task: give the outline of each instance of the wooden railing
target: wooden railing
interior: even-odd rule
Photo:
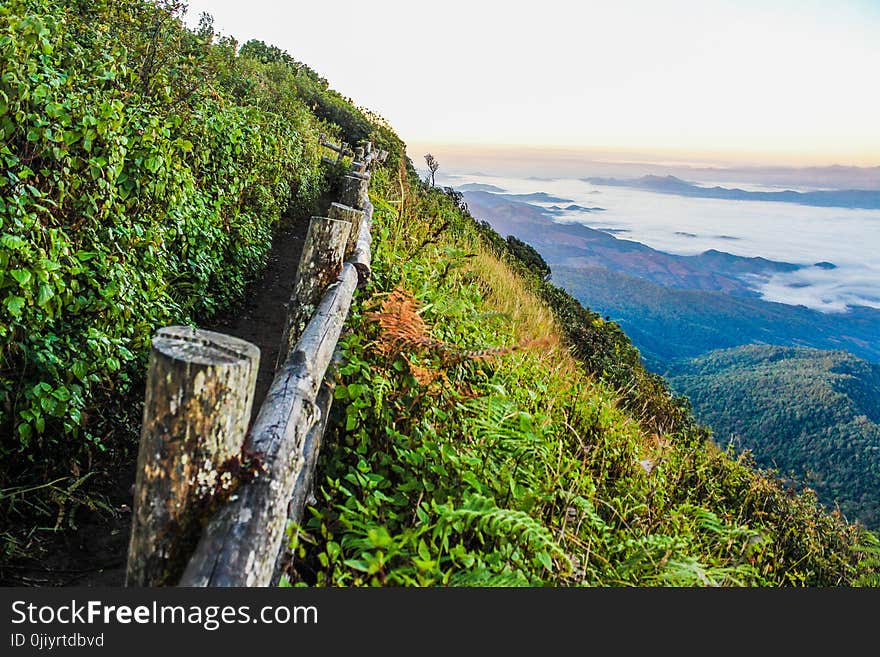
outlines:
[[[374,150],[369,143],[353,150],[346,144],[334,145],[322,136],[322,145],[340,154],[353,154],[350,173],[343,178],[337,203],[332,203],[326,217],[311,218],[293,287],[273,382],[249,429],[260,355],[256,345],[231,336],[179,325],[160,329],[154,335],[147,379],[126,577],[126,586],[266,586],[277,582],[289,557],[284,532],[290,521],[299,522],[314,484],[315,464],[333,396],[333,380],[327,375],[356,288],[365,284],[370,275],[372,206],[368,200],[369,167],[387,157],[387,152]]]
[[[322,156],[322,161],[328,164],[338,164],[347,156],[351,156],[354,162],[359,162],[367,169],[373,160],[384,162],[388,155],[387,151],[361,147],[354,149],[347,143],[343,142],[337,145],[329,141],[323,133],[320,138],[321,145],[336,153],[336,157],[332,158],[327,156]]]

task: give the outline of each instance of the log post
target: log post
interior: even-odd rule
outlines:
[[[363,209],[368,197],[369,181],[370,179],[369,174],[351,173],[342,179],[339,200],[340,203],[356,209]]]
[[[350,222],[351,227],[344,253],[344,259],[348,259],[354,251],[357,243],[360,232],[364,212],[348,206],[337,203],[331,203],[328,213],[329,218],[339,220]]]
[[[283,532],[281,545],[276,559],[271,584],[276,585],[287,571],[293,555],[289,547],[292,537],[287,530],[293,525],[301,524],[306,506],[318,502],[314,496],[316,481],[317,463],[333,400],[335,385],[329,371],[317,394],[315,403],[317,419],[305,438],[302,449],[303,462],[293,487],[292,495],[287,508],[287,523]]]
[[[280,367],[308,324],[329,285],[337,278],[345,256],[345,251],[351,229],[350,221],[320,217],[312,217],[305,240],[289,303],[286,323],[276,363],[276,370]]]
[[[365,286],[371,275],[371,242],[372,240],[371,229],[373,206],[368,200],[365,205],[365,209],[358,230],[358,237],[350,257],[350,260],[357,270],[358,274],[358,287],[361,288]]]
[[[230,336],[183,326],[158,329],[153,339],[147,382],[139,451],[126,579],[126,586],[160,586],[176,584],[199,540],[205,509],[215,497],[234,484],[229,468],[241,452],[250,419],[260,355],[259,349],[253,344]]]

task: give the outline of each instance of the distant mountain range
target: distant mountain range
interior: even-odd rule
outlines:
[[[514,235],[537,249],[551,267],[553,281],[570,291],[580,302],[618,322],[641,351],[647,363],[656,368],[680,358],[693,357],[714,349],[757,343],[847,350],[868,360],[880,361],[880,310],[860,306],[846,313],[826,314],[806,307],[763,301],[745,280],[800,269],[799,265],[756,257],[748,258],[714,250],[691,256],[674,255],[577,223],[559,223],[542,207],[511,200],[505,195],[482,192],[464,192],[464,197],[474,216],[488,221],[501,235]],[[833,263],[821,262],[813,266],[832,268]]]
[[[708,198],[730,200],[786,202],[812,206],[869,209],[880,209],[880,190],[827,190],[800,192],[791,190],[777,191],[749,191],[737,188],[728,188],[719,186],[704,187],[671,175],[663,176],[647,175],[634,179],[626,179],[599,177],[582,178],[583,181],[596,185],[628,187],[661,193],[700,198]]]
[[[475,191],[497,193],[505,193],[507,190],[494,185],[481,183],[466,183],[455,188],[460,192],[473,192]]]
[[[693,256],[674,255],[659,251],[638,242],[616,238],[610,231],[591,228],[579,223],[562,223],[551,220],[552,210],[513,200],[509,195],[481,192],[465,192],[464,197],[475,216],[488,218],[494,229],[503,235],[511,234],[533,245],[551,265],[569,268],[605,267],[613,271],[639,277],[663,286],[685,289],[722,291],[742,296],[758,296],[743,279],[747,276],[768,276],[773,273],[799,270],[799,265],[773,261],[763,258],[747,258],[712,250]]]

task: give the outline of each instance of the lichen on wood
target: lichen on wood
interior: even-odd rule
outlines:
[[[253,403],[259,360],[259,349],[251,343],[225,335],[184,326],[173,326],[157,330],[153,339],[147,382],[135,490],[126,582],[128,586],[157,586],[175,583],[195,546],[203,521],[202,512],[210,499],[238,484],[229,466],[241,453]]]

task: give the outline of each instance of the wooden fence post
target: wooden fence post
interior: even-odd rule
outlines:
[[[354,251],[357,243],[364,211],[360,210],[338,203],[331,203],[328,213],[329,218],[339,220],[350,222],[351,227],[344,253],[344,259],[348,259]]]
[[[358,287],[364,287],[371,276],[371,244],[372,240],[371,229],[373,210],[372,204],[366,200],[364,213],[358,228],[358,234],[356,242],[350,256],[350,260],[354,265],[358,272]]]
[[[320,217],[312,217],[305,240],[289,303],[286,323],[276,363],[276,371],[280,367],[308,324],[329,285],[337,278],[344,259],[351,226],[350,221]]]
[[[259,349],[253,344],[230,336],[183,326],[158,329],[153,339],[147,382],[136,479],[133,514],[125,586],[170,586],[177,582],[198,542],[204,514],[211,500],[234,483],[228,469],[241,453],[251,413],[260,355]]]
[[[340,191],[339,200],[340,203],[356,209],[363,209],[368,198],[369,178],[369,174],[351,173],[343,178]]]
[[[289,547],[291,537],[286,530],[290,523],[301,524],[305,507],[316,502],[314,496],[317,462],[325,430],[327,426],[335,388],[335,383],[329,373],[325,377],[317,394],[315,404],[318,417],[315,423],[306,435],[302,448],[303,466],[297,477],[287,509],[287,524],[284,530],[271,581],[273,585],[277,585],[281,577],[287,570],[293,555]],[[338,353],[334,352],[334,361]]]

